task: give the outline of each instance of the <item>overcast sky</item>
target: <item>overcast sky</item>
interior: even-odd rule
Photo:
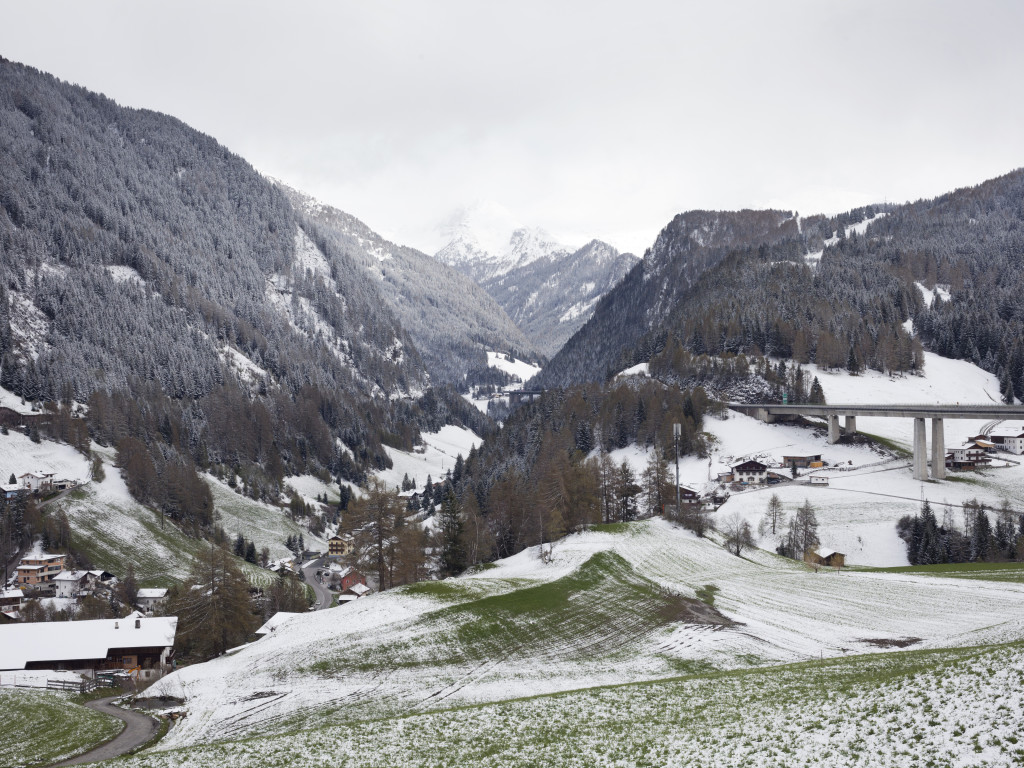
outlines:
[[[777,207],[807,213],[832,213],[873,202],[918,199],[984,180],[1024,165],[1024,44],[1024,2],[996,2],[660,2],[421,0],[406,2],[75,2],[2,2],[0,54],[108,95],[122,104],[164,111],[211,135],[264,171],[353,214],[384,235],[432,253],[444,243],[439,225],[467,206],[503,207],[519,223],[544,227],[570,245],[598,237],[640,255],[675,213],[695,208]]]

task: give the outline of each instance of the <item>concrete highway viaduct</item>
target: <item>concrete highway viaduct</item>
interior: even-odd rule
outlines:
[[[837,443],[842,433],[851,434],[857,432],[856,421],[857,416],[871,417],[914,418],[913,466],[915,479],[925,480],[929,478],[925,419],[932,419],[931,476],[937,480],[946,477],[945,458],[944,419],[996,420],[1024,419],[1024,406],[961,404],[916,404],[872,405],[865,404],[815,405],[750,404],[730,403],[729,408],[769,423],[800,417],[818,417],[827,420],[829,444]],[[839,418],[845,418],[845,429],[840,430]]]

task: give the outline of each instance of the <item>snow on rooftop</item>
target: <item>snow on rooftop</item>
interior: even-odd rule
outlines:
[[[40,622],[0,626],[0,670],[21,670],[30,662],[43,663],[53,661],[80,661],[106,658],[112,648],[168,647],[173,645],[178,617],[160,617],[130,620],[117,619],[65,622]]]
[[[161,599],[166,597],[168,590],[165,588],[145,588],[138,590],[138,598],[149,599]]]

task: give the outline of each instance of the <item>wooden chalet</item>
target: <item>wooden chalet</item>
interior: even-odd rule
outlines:
[[[805,562],[817,566],[832,567],[838,570],[845,566],[845,554],[829,549],[824,549],[817,551],[808,551],[805,556]]]
[[[754,460],[749,460],[732,467],[732,472],[735,482],[746,484],[765,484],[768,477],[768,466],[762,463]]]
[[[70,670],[94,677],[98,671],[136,670],[143,681],[157,679],[170,669],[178,617],[143,618],[139,617],[122,618],[85,621],[21,623],[0,627],[0,670]]]

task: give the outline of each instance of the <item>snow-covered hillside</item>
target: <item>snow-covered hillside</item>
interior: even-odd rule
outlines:
[[[857,571],[815,573],[794,562],[761,551],[739,559],[715,543],[658,519],[575,535],[555,544],[543,559],[535,546],[478,573],[375,595],[349,606],[300,616],[237,654],[183,669],[156,684],[151,693],[185,698],[189,716],[160,743],[160,749],[361,719],[411,714],[428,709],[663,677],[711,665],[723,669],[879,651],[896,642],[927,648],[973,645],[1024,638],[1024,585]],[[700,594],[713,601],[714,609],[694,598]]]
[[[808,499],[817,510],[822,546],[845,553],[849,564],[877,566],[908,565],[904,543],[896,536],[895,523],[901,517],[919,511],[922,500],[927,498],[941,516],[948,512],[962,525],[961,503],[974,498],[996,508],[1004,499],[1015,500],[1024,496],[1024,466],[1009,464],[966,475],[953,473],[944,481],[915,482],[908,460],[866,445],[829,445],[824,427],[816,430],[781,423],[770,425],[739,413],[729,412],[726,418],[707,417],[703,426],[712,439],[711,457],[684,456],[680,462],[680,483],[696,489],[713,487],[718,474],[743,461],[753,459],[777,468],[778,473],[788,476],[790,471],[782,466],[784,456],[820,455],[830,466],[813,474],[829,477],[828,487],[810,486],[806,470],[798,483],[735,492],[716,515],[720,524],[738,510],[756,529],[772,493],[779,495],[788,516]],[[925,375],[894,377],[872,371],[853,376],[844,371],[824,371],[811,364],[804,370],[819,379],[828,402],[835,404],[966,403],[998,403],[998,383],[994,376],[969,363],[925,353]],[[857,430],[888,439],[908,450],[912,448],[912,419],[857,418]],[[980,432],[985,421],[946,419],[944,426],[947,449]],[[648,463],[648,452],[633,445],[610,454],[616,463],[626,460],[638,475]],[[780,540],[777,534],[759,541],[761,547],[772,551]],[[642,372],[638,367],[622,374]]]
[[[417,489],[422,489],[429,475],[434,482],[440,480],[445,473],[453,469],[459,453],[465,458],[472,447],[481,445],[481,439],[470,430],[447,424],[438,433],[422,433],[423,444],[422,449],[411,452],[400,451],[389,447],[384,447],[393,462],[392,468],[378,472],[376,476],[389,487],[401,487],[402,480],[406,475],[415,482]]]

